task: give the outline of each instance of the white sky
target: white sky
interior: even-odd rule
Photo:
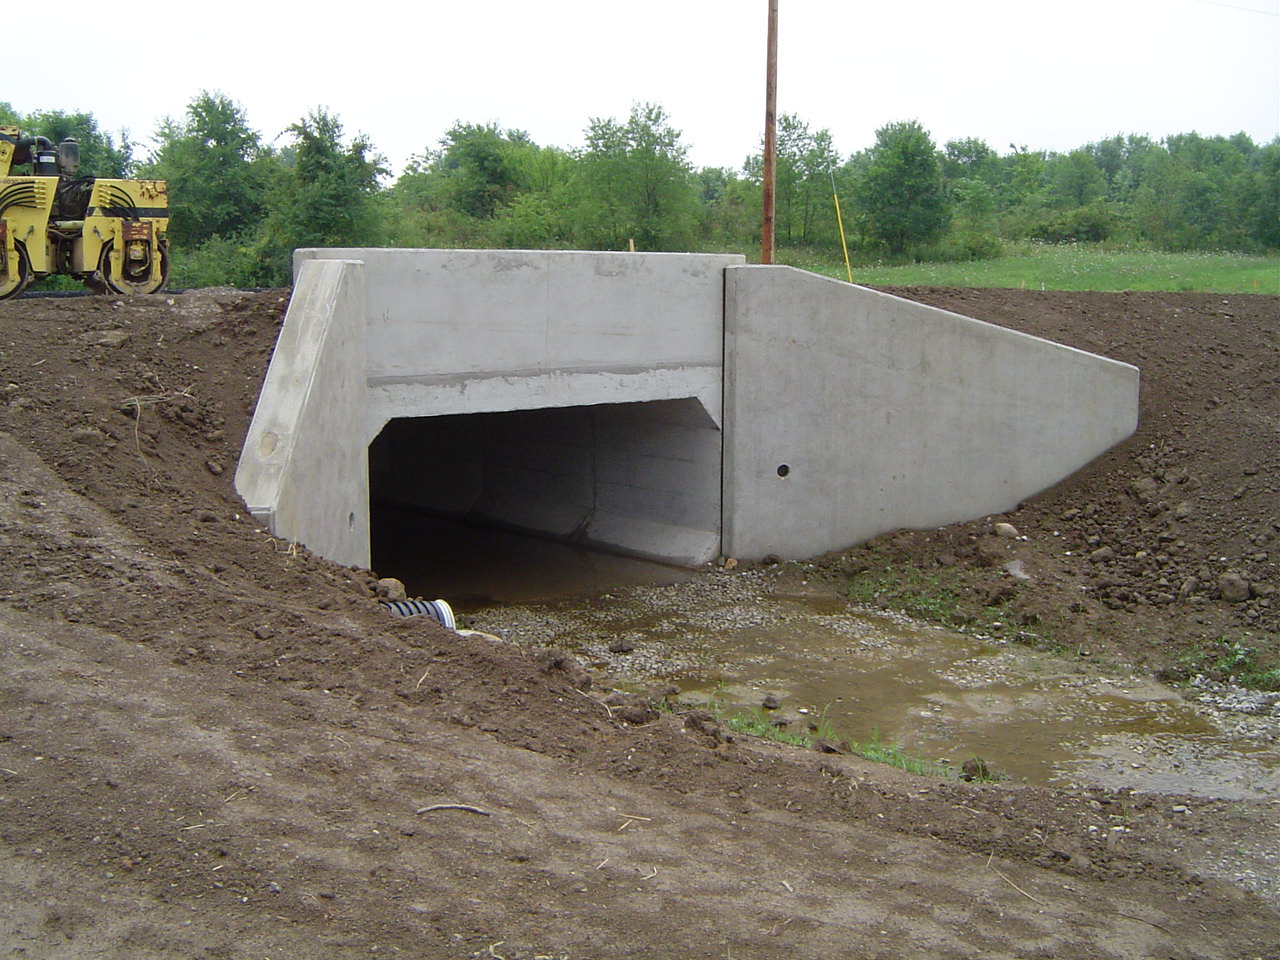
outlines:
[[[697,166],[740,167],[762,138],[766,0],[424,0],[368,6],[324,0],[308,4],[231,0],[210,4],[171,3],[161,15],[113,17],[100,1],[69,0],[58,7],[59,23],[82,22],[76,52],[52,50],[28,39],[9,50],[0,98],[22,113],[43,109],[91,111],[108,133],[127,129],[145,151],[162,116],[182,117],[188,102],[203,89],[221,91],[244,106],[250,125],[269,141],[315,106],[337,113],[347,133],[363,132],[398,174],[408,157],[436,144],[455,119],[527,130],[537,144],[576,147],[591,117],[626,117],[634,101],[664,105]],[[831,132],[843,156],[872,145],[876,127],[917,118],[938,143],[972,135],[1005,154],[1011,143],[1062,152],[1117,133],[1246,133],[1263,143],[1280,134],[1280,0],[879,0],[780,0],[778,109]]]

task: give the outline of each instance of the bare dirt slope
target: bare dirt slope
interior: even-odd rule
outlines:
[[[31,958],[497,957],[642,958],[1280,957],[1280,907],[1202,870],[1215,851],[1280,837],[1278,805],[925,780],[854,760],[728,738],[709,717],[605,707],[576,664],[560,655],[454,636],[420,621],[391,621],[373,600],[373,574],[334,566],[266,535],[246,516],[230,479],[288,294],[209,291],[146,299],[19,300],[0,305],[0,953]],[[1229,628],[1274,638],[1277,448],[1276,299],[1253,297],[1051,295],[996,291],[920,291],[911,295],[1133,361],[1145,368],[1142,434],[1011,518],[1030,539],[991,545],[985,524],[888,538],[828,563],[860,568],[890,555],[962,571],[979,591],[1009,548],[1039,574],[1011,599],[1028,616],[1110,640],[1109,657],[1163,666],[1167,644],[1188,646]],[[1218,576],[1227,567],[1251,585],[1249,600],[1223,601]],[[1091,550],[1065,554],[1063,536]]]

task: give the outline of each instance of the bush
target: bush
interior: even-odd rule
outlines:
[[[1095,243],[1107,240],[1116,226],[1115,217],[1104,202],[1098,201],[1039,222],[1031,228],[1030,235],[1032,239],[1053,243],[1086,242]]]
[[[926,259],[947,262],[967,262],[1000,258],[1006,251],[1000,239],[988,233],[967,231],[948,236],[932,251],[933,255]]]
[[[244,287],[279,286],[289,284],[291,264],[267,255],[259,242],[234,238],[214,237],[191,249],[174,248],[171,253],[171,271],[170,286],[177,289],[221,286]]]

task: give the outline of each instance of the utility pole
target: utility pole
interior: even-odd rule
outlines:
[[[763,218],[761,264],[774,264],[776,172],[776,97],[778,0],[768,0],[765,135],[763,162]]]

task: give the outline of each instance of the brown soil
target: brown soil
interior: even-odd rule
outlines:
[[[727,736],[712,717],[604,705],[571,659],[450,634],[419,620],[389,620],[374,600],[373,573],[336,567],[268,536],[246,516],[231,479],[287,295],[210,291],[145,299],[23,300],[0,304],[0,938],[6,958],[504,957],[641,958],[1280,957],[1280,907],[1203,868],[1225,849],[1280,847],[1280,806],[1091,790],[1065,791],[917,778],[840,755],[809,753]],[[1028,540],[997,539],[987,522],[888,537],[826,562],[832,578],[892,562],[954,572],[973,597],[1006,604],[1028,631],[1090,646],[1117,662],[1169,667],[1178,651],[1233,632],[1274,646],[1278,470],[1276,298],[926,290],[908,295],[1137,363],[1145,374],[1140,435],[1007,518]],[[1223,600],[1220,574],[1232,571],[1252,585],[1250,600]],[[1001,565],[1020,558],[1034,577],[1006,592]]]

